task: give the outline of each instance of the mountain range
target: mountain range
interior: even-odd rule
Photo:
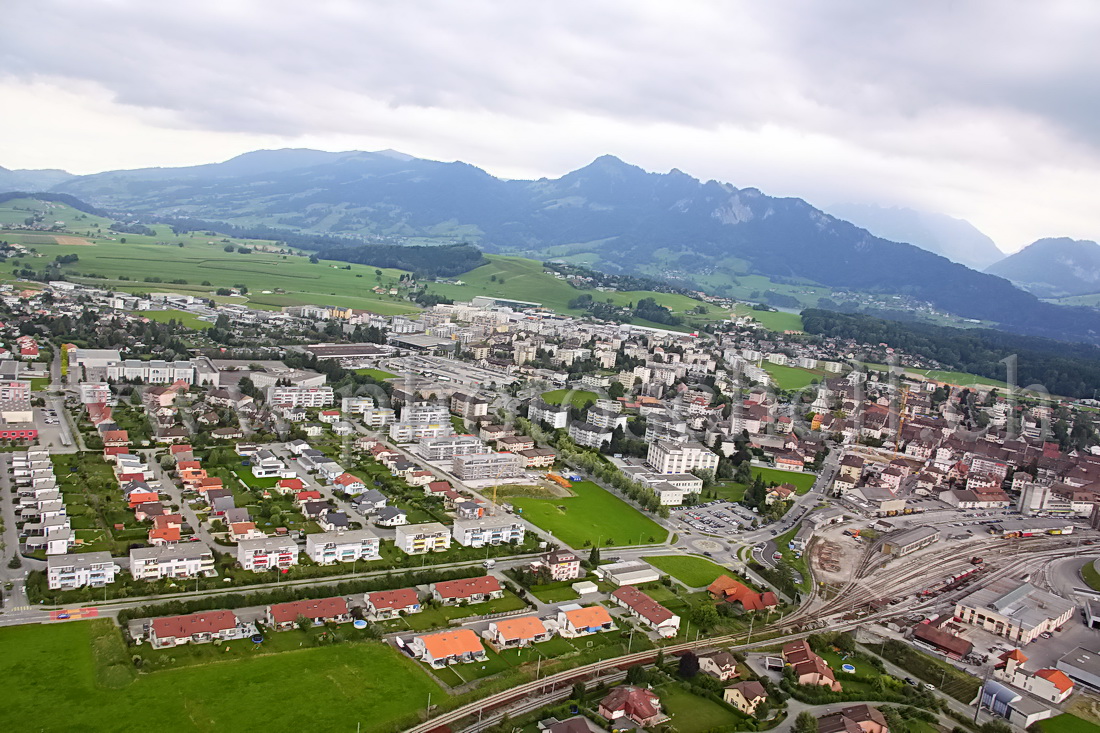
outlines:
[[[888,240],[819,210],[799,198],[774,198],[757,190],[712,180],[702,181],[676,169],[664,174],[652,173],[608,155],[558,178],[503,181],[468,163],[423,160],[393,151],[332,153],[310,150],[255,151],[221,163],[180,168],[154,168],[72,177],[50,187],[104,209],[156,218],[184,217],[318,233],[359,236],[375,242],[412,243],[473,242],[484,250],[586,263],[606,271],[677,277],[721,293],[725,284],[745,275],[762,275],[778,283],[817,285],[839,290],[907,296],[961,316],[998,323],[1005,329],[1075,340],[1100,341],[1100,312],[1091,309],[1060,307],[1044,303],[1000,277],[976,271],[915,246]]]
[[[1090,240],[1076,240],[1069,238],[1048,238],[1039,240],[987,268],[986,272],[1008,279],[1025,289],[1042,298],[1056,298],[1068,296],[1100,293],[1100,244]]]
[[[967,221],[938,213],[921,211],[902,207],[884,207],[867,204],[851,203],[841,203],[826,207],[828,213],[853,223],[884,239],[912,244],[974,269],[982,270],[1006,257],[993,240]]]
[[[75,176],[62,170],[51,169],[31,170],[11,170],[0,166],[0,191],[45,191]]]

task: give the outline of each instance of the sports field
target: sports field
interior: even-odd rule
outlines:
[[[729,574],[729,570],[704,558],[692,556],[676,555],[662,555],[658,556],[648,556],[641,558],[689,587],[701,587],[710,585],[720,575]]]
[[[778,484],[789,483],[795,485],[798,495],[808,493],[816,480],[816,475],[809,473],[802,473],[770,468],[761,468],[753,467],[753,474],[761,477],[765,484],[773,482]]]
[[[197,731],[254,730],[298,732],[304,730],[354,730],[386,732],[407,726],[407,718],[426,705],[429,692],[436,703],[448,697],[415,663],[381,643],[348,643],[141,674],[135,673],[130,654],[154,654],[147,646],[127,650],[112,622],[104,620],[35,626],[14,626],[0,629],[0,678],[5,679],[5,724],[12,731],[137,731],[150,730]]]
[[[197,330],[201,330],[212,328],[214,324],[208,321],[204,321],[198,318],[195,314],[184,311],[168,309],[170,310],[163,310],[143,311],[138,314],[151,320],[163,323],[167,323],[173,320],[189,328]]]
[[[609,540],[615,545],[631,545],[663,542],[667,536],[667,531],[641,512],[592,482],[582,481],[573,484],[574,497],[551,498],[515,497],[510,502],[522,512],[522,516],[574,548],[578,549],[590,545],[606,545]]]
[[[598,397],[596,393],[585,390],[578,390],[560,389],[542,393],[542,398],[547,404],[558,405],[568,398],[573,406],[584,409],[583,408],[595,403]]]
[[[778,388],[784,390],[796,390],[808,387],[815,379],[819,382],[823,380],[827,373],[821,370],[812,370],[796,367],[778,365],[764,360],[762,367],[772,378]]]

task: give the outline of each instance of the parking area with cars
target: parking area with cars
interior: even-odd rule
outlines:
[[[758,517],[741,505],[725,501],[714,501],[703,504],[673,510],[671,517],[700,532],[711,534],[729,534],[741,532],[750,528],[752,521]]]

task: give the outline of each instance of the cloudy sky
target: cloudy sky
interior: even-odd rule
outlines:
[[[883,3],[843,0],[774,3],[563,0],[553,2],[300,0],[7,0],[0,35],[0,165],[10,168],[63,168],[80,174],[120,168],[208,163],[258,148],[309,147],[331,150],[394,148],[421,157],[469,162],[505,177],[557,176],[607,152],[657,172],[672,168],[822,205],[846,201],[909,206],[967,218],[1011,252],[1044,235],[1100,239],[1100,103],[1099,4],[1092,1]]]

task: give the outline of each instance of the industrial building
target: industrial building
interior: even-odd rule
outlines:
[[[1006,637],[1021,646],[1030,642],[1043,633],[1053,631],[1065,624],[1073,614],[1075,606],[1072,602],[1027,583],[1022,583],[1011,578],[1002,578],[966,596],[956,604],[954,615],[966,623],[980,627],[994,634]]]

